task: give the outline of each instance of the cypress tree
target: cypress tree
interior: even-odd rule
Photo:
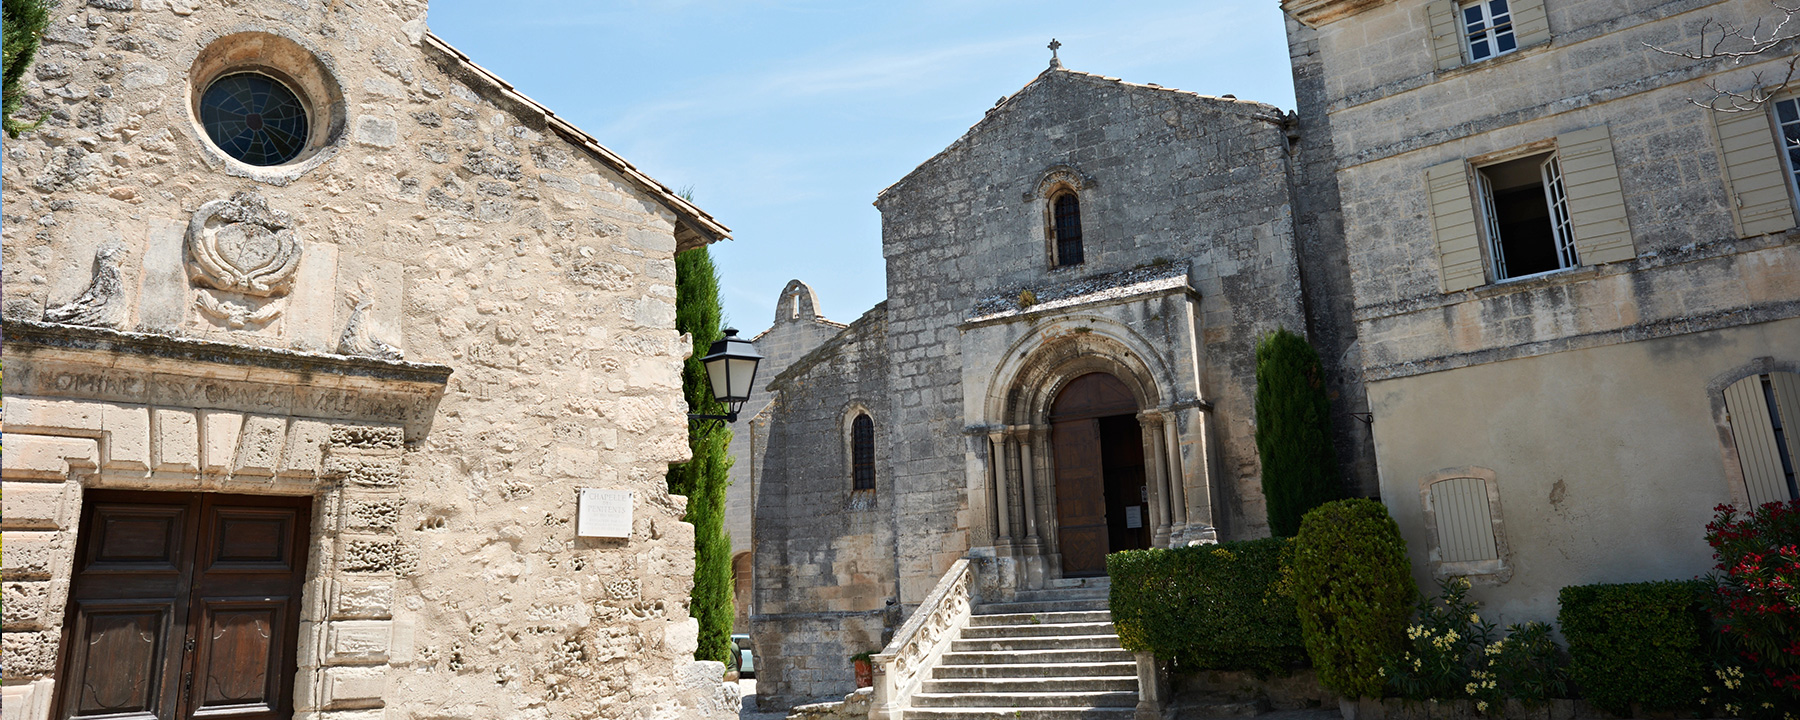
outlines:
[[[1281,328],[1263,337],[1256,346],[1256,443],[1261,462],[1263,490],[1271,533],[1279,537],[1295,536],[1307,511],[1341,496],[1338,467],[1332,441],[1323,370],[1316,351],[1301,336]]]
[[[732,433],[719,422],[705,421],[689,423],[690,462],[670,467],[667,477],[669,492],[689,497],[685,521],[695,527],[695,574],[689,613],[699,621],[699,643],[695,659],[728,662],[730,658],[730,635],[734,619],[730,539],[723,526],[730,459],[726,451]],[[677,294],[676,301],[676,330],[692,336],[693,352],[683,366],[683,389],[690,413],[724,414],[726,408],[714,398],[701,360],[713,342],[722,337],[722,315],[716,271],[706,247],[700,247],[676,255]]]
[[[33,129],[43,121],[23,122],[11,117],[18,111],[23,95],[23,80],[26,71],[33,62],[40,43],[42,33],[49,23],[49,10],[44,0],[5,0],[0,5],[5,27],[0,33],[0,70],[4,70],[0,83],[0,125],[11,137],[17,137],[20,132]]]

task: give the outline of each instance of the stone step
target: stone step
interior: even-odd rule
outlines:
[[[1120,662],[1069,662],[1038,664],[976,664],[964,665],[940,664],[933,667],[931,677],[938,679],[1087,677],[1122,677],[1135,679],[1137,671],[1135,662],[1124,661]]]
[[[976,606],[973,611],[977,615],[1010,614],[1019,614],[1080,611],[1086,612],[1107,611],[1109,607],[1108,600],[1104,597],[1089,599],[1072,599],[1048,601],[989,603]]]
[[[1110,612],[1104,611],[1046,612],[976,615],[971,618],[970,627],[984,627],[1016,625],[1059,624],[1101,622],[1112,623]]]
[[[1110,593],[1110,587],[1097,587],[1041,590],[1025,590],[1017,593],[1015,600],[1021,602],[1056,601],[1086,599],[1109,599]]]
[[[961,708],[991,707],[1020,708],[1036,707],[1057,708],[1136,707],[1138,700],[1136,691],[1119,692],[1104,691],[1100,692],[1031,692],[970,694],[964,693],[915,693],[911,696],[912,708],[940,707]]]
[[[1109,620],[1104,622],[1072,623],[1030,623],[984,626],[969,626],[960,633],[962,639],[1019,638],[1025,637],[1062,636],[1117,635],[1113,625]]]
[[[1117,635],[1085,635],[1081,636],[1059,636],[952,640],[950,652],[997,652],[1031,650],[1087,649],[1107,649],[1122,648]]]
[[[1138,689],[1135,675],[1125,676],[1103,677],[1078,676],[1058,677],[977,678],[926,680],[921,687],[921,692],[938,694],[957,693],[990,694],[1003,693],[1117,692],[1135,693]]]
[[[1027,664],[1096,663],[1135,662],[1133,654],[1120,648],[1076,648],[1072,649],[1057,649],[998,651],[953,651],[945,653],[939,662],[944,665],[1011,664]]]
[[[1256,717],[1270,710],[1267,700],[1260,699],[1245,701],[1219,701],[1180,705],[1177,717],[1190,718],[1209,718]]]
[[[1000,707],[966,707],[962,708],[914,707],[904,711],[906,720],[1133,720],[1135,707],[1056,708],[1034,707],[1010,708]]]

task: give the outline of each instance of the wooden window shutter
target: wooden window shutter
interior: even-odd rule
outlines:
[[[1800,463],[1800,374],[1785,372],[1772,372],[1770,376],[1773,394],[1775,398],[1780,416],[1783,420],[1790,458],[1792,462]]]
[[[1764,111],[1731,113],[1714,112],[1728,181],[1728,190],[1734,204],[1741,238],[1790,229],[1797,223],[1772,124]]]
[[[1430,485],[1430,496],[1436,523],[1436,531],[1441,562],[1461,562],[1496,559],[1498,555],[1486,483],[1482,478],[1465,477],[1448,479]]]
[[[1626,261],[1636,256],[1627,216],[1624,200],[1607,127],[1602,125],[1558,136],[1558,158],[1563,175],[1578,258],[1584,265]]]
[[[1443,292],[1455,292],[1482,285],[1486,280],[1475,213],[1470,191],[1467,163],[1462,159],[1427,168],[1426,183],[1440,262]]]
[[[1724,393],[1728,416],[1746,486],[1747,495],[1752,506],[1789,499],[1779,451],[1763,389],[1761,375],[1751,375],[1727,387]],[[1791,378],[1793,374],[1779,373]]]
[[[1437,68],[1442,71],[1463,65],[1462,26],[1459,19],[1458,4],[1453,0],[1435,0],[1427,5],[1428,26]]]
[[[1514,32],[1520,49],[1549,41],[1551,36],[1544,0],[1512,0],[1511,7]]]

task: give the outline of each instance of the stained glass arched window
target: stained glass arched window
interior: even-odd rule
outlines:
[[[280,82],[260,73],[240,72],[221,77],[210,85],[200,100],[200,122],[214,144],[230,156],[251,165],[266,166],[283,164],[296,158],[305,148],[308,131],[308,119],[305,107],[295,93]]]

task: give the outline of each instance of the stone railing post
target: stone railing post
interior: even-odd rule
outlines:
[[[904,711],[910,706],[910,698],[954,639],[968,623],[972,613],[973,569],[969,559],[958,559],[943,576],[925,600],[895,633],[888,645],[872,658],[874,674],[874,694],[869,713],[870,720],[903,720]]]

